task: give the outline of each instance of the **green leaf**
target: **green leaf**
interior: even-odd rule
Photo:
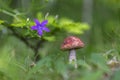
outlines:
[[[56,40],[55,36],[47,36],[43,37],[45,40],[52,42]]]
[[[77,62],[79,63],[77,64],[88,69],[91,69],[91,66],[86,63],[86,62],[82,60],[78,60]]]
[[[39,21],[43,21],[44,19],[43,14],[40,12],[37,13],[37,19],[38,17]]]
[[[15,27],[22,27],[26,25],[27,24],[19,22],[17,23],[12,23],[11,25]]]
[[[17,20],[15,19],[11,25],[15,27],[24,27],[26,24],[26,20],[21,19]]]
[[[22,19],[18,18],[20,19],[18,20],[15,19],[11,25],[14,27],[21,27],[21,28],[25,27],[29,28],[30,26],[34,25],[34,22],[33,21],[29,21],[26,19]]]
[[[0,24],[4,23],[4,21],[2,20],[0,20]]]
[[[55,17],[53,16],[48,16],[47,19],[49,24],[53,24],[55,20]]]
[[[92,71],[89,72],[87,71],[83,78],[83,79],[80,80],[99,80],[101,77],[103,73],[103,72],[99,70],[100,71],[90,72]]]
[[[118,70],[117,70],[114,72],[113,79],[110,80],[120,80],[120,69]]]
[[[56,61],[55,64],[56,69],[58,73],[64,74],[65,70],[66,72],[66,67],[64,61],[59,59],[59,60]]]
[[[109,69],[106,63],[106,61],[105,57],[104,57],[100,54],[92,54],[91,57],[91,61],[98,66],[98,68],[102,69],[104,71],[109,71]]]
[[[71,20],[65,18],[61,18],[63,19],[60,19],[60,23],[59,26],[62,30],[63,29],[69,33],[78,34],[83,34],[84,31],[89,29],[89,28],[88,24],[84,23],[74,22]]]

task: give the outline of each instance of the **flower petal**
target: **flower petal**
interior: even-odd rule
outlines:
[[[37,30],[39,28],[37,26],[33,26],[32,25],[31,30]]]
[[[44,26],[42,29],[47,32],[51,32],[50,31],[48,28]]]
[[[48,20],[44,20],[41,24],[43,26],[45,26],[48,22]]]
[[[38,30],[38,35],[42,36],[43,33],[42,30]]]
[[[35,25],[40,25],[40,24],[39,20],[36,19],[33,21],[37,24]]]

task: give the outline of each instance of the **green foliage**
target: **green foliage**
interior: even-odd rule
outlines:
[[[48,26],[50,26],[49,29],[50,27],[52,31],[51,32],[55,30],[57,31],[54,32],[58,31],[56,29],[59,29],[60,31],[64,31],[68,33],[77,34],[83,34],[84,31],[89,29],[89,26],[87,24],[78,22],[75,22],[69,19],[65,18],[61,18],[59,19],[57,15],[55,16],[50,16],[46,14],[45,19],[47,19],[49,21]],[[37,18],[38,16],[38,19],[42,21],[44,19],[44,15],[43,17],[42,13],[38,13]]]
[[[97,68],[95,72],[90,70],[93,68],[94,68],[94,66],[89,64],[91,63],[89,62],[85,62],[81,60],[78,60],[79,65],[80,64],[78,69],[76,70],[74,70],[74,67],[72,67],[69,65],[64,62],[66,62],[63,58],[63,56],[60,56],[59,55],[54,58],[52,57],[54,56],[47,56],[39,61],[35,66],[31,67],[30,68],[30,64],[25,64],[24,60],[22,60],[23,62],[18,61],[20,60],[15,59],[15,55],[14,51],[10,50],[12,49],[10,48],[8,49],[4,52],[2,52],[3,54],[0,59],[0,70],[2,78],[4,76],[3,80],[22,80],[20,79],[25,80],[37,80],[42,78],[44,80],[48,79],[53,80],[59,79],[57,80],[66,79],[73,80],[73,79],[77,80],[81,79],[79,80],[89,80],[87,79],[97,80],[103,76],[103,71],[98,69]],[[98,57],[102,57],[102,56],[94,54],[92,56]],[[56,62],[54,59],[58,56],[59,56],[59,59],[57,58]],[[94,62],[94,64],[95,64],[99,66],[98,62]],[[101,58],[99,58],[100,60],[99,62],[102,63]],[[105,67],[104,64],[101,64],[101,66]],[[7,48],[5,47],[4,47],[2,51],[5,51],[3,50]],[[79,67],[83,67],[85,69],[83,69]],[[73,77],[76,75],[78,75],[79,76]],[[9,54],[7,54],[8,52],[9,50]],[[80,77],[79,75],[80,73],[81,75]],[[92,58],[89,59],[92,60]],[[52,53],[51,55],[53,55]],[[28,58],[27,60],[29,60]],[[96,58],[95,59],[96,61]],[[29,67],[26,67],[27,66]]]
[[[65,28],[65,32],[66,31],[70,33],[77,34],[83,34],[84,29],[85,30],[88,30],[89,28],[89,26],[87,24],[83,23],[78,23],[80,22],[76,23],[71,20],[64,18],[62,19],[60,19],[60,23],[59,27],[64,30]]]
[[[45,17],[42,13],[38,12],[37,15],[37,19],[41,20],[40,21],[40,22],[44,20],[45,19],[49,20],[48,21],[48,25],[47,26],[49,27],[50,31],[51,32],[47,34],[47,33],[44,34],[43,39],[47,40],[48,41],[55,41],[55,40],[57,36],[55,35],[59,32],[60,33],[64,31],[64,33],[67,33],[65,34],[69,33],[74,35],[75,34],[83,34],[85,30],[88,30],[89,28],[89,26],[85,23],[75,22],[69,19],[65,18],[60,18],[60,19],[54,16],[48,15],[46,13]],[[14,17],[13,16],[13,21],[10,25],[8,24],[9,26],[15,28],[17,30],[21,29],[21,31],[18,31],[21,36],[34,37],[38,37],[39,39],[39,34],[38,36],[36,31],[34,31],[30,30],[30,27],[34,25],[35,25],[33,21],[34,20],[32,20],[28,18],[23,18],[17,15]],[[7,11],[6,11],[7,13],[11,14],[13,13],[11,13]],[[21,14],[20,12],[19,14]],[[54,36],[53,34],[54,32]]]
[[[4,23],[4,21],[2,20],[0,20],[0,24]]]
[[[46,80],[120,80],[120,63],[119,65],[120,57],[120,44],[119,46],[120,40],[120,17],[119,12],[120,4],[120,0],[93,0],[92,16],[92,23],[89,25],[80,21],[85,19],[82,18],[82,14],[85,9],[83,8],[84,4],[83,5],[84,0],[72,0],[74,1],[66,0],[0,0],[0,80],[41,80],[39,79]],[[77,60],[78,68],[74,70],[74,66],[68,63],[68,52],[70,51],[63,52],[60,50],[60,46],[63,40],[66,36],[71,35],[79,36],[85,33],[88,29],[89,31],[84,35],[80,37],[85,43],[85,48],[81,49],[79,54],[77,54]],[[42,37],[38,36],[37,32],[30,30],[31,26],[35,25],[34,19],[38,19],[41,23],[44,20],[48,20],[47,28],[51,29],[49,33],[44,32]],[[108,63],[109,62],[114,60],[119,62],[117,68],[113,63],[113,67],[110,67]],[[39,61],[35,63],[34,59],[35,51],[41,56]],[[87,14],[86,16],[89,21],[89,17]]]
[[[111,6],[115,9],[116,8],[120,8],[120,1],[118,0],[103,0],[105,1],[101,1],[110,6]]]
[[[63,53],[64,54],[60,53],[53,54],[55,53],[50,53],[50,54],[44,57],[39,61],[32,67],[30,66],[32,62],[29,56],[32,54],[30,53],[26,54],[28,55],[23,55],[25,51],[24,50],[25,46],[22,45],[24,44],[19,43],[15,43],[12,40],[18,41],[19,40],[12,39],[2,48],[0,48],[2,55],[1,53],[0,62],[0,78],[3,80],[37,80],[41,79],[46,80],[46,79],[55,80],[63,80],[61,79],[70,80],[89,80],[87,79],[94,80],[98,80],[103,78],[104,74],[104,73],[108,73],[108,76],[111,71],[109,67],[106,65],[107,61],[109,61],[109,58],[105,57],[108,56],[111,54],[112,56],[116,56],[118,54],[116,53],[116,55],[112,55],[112,51],[114,54],[116,52],[113,51],[112,50],[105,53],[107,55],[102,55],[100,52],[99,54],[97,53],[91,54],[91,57],[83,60],[78,58],[78,62],[77,60],[78,65],[78,69],[74,69],[74,66],[68,64],[68,59],[66,59],[67,54]],[[119,71],[115,71],[115,73],[112,78],[112,80],[116,80],[119,79]],[[22,50],[21,48],[20,54],[15,53],[18,52],[17,47],[13,48],[14,46],[19,45],[24,48]],[[12,44],[11,41],[13,42]],[[19,47],[18,49],[20,49]],[[109,52],[109,55],[108,54]],[[18,56],[19,55],[21,56]],[[16,58],[17,57],[19,58]]]
[[[51,41],[55,41],[55,39],[56,41],[55,36],[47,36],[49,37],[45,36],[44,39],[51,42]]]
[[[95,54],[91,55],[91,60],[96,66],[97,64],[97,67],[104,71],[109,71],[107,66],[106,63],[107,63],[106,60],[102,55],[98,54]]]
[[[112,79],[113,80],[119,80],[120,78],[119,73],[120,75],[120,70],[116,70],[114,75]]]
[[[100,80],[101,77],[103,73],[103,72],[99,70],[95,72],[87,72],[84,77],[84,78],[80,80]]]

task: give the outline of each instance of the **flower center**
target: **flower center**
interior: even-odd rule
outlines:
[[[37,27],[39,28],[37,29],[42,30],[42,27],[40,26]]]

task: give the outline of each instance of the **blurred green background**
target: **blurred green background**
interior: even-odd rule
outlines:
[[[106,63],[115,56],[119,62],[120,58],[120,30],[120,0],[0,0],[0,80],[120,80],[120,76],[117,74],[120,74],[120,70],[119,68],[113,73]],[[77,50],[78,69],[74,69],[74,67],[68,64],[68,55],[69,55],[67,51],[60,51],[60,47],[65,37],[69,36],[72,35],[79,37],[85,44],[85,47],[81,49]],[[41,39],[37,36],[35,32],[31,32],[28,28],[30,28],[31,24],[33,25],[33,21],[35,18],[39,18],[39,20],[48,19],[48,26],[51,31],[50,33],[45,33],[45,36]],[[35,53],[38,53],[40,56],[40,60],[36,64],[36,65],[31,68],[30,66],[34,58]],[[41,41],[41,45],[39,47],[35,47],[39,41]],[[24,39],[28,40],[30,45],[27,45]],[[30,24],[25,22],[29,17]],[[7,26],[11,26],[11,25],[16,28],[12,29]],[[17,20],[21,22],[20,24],[16,23]],[[22,27],[28,25],[27,29]],[[31,44],[34,45],[32,49],[30,46]],[[107,77],[103,75],[109,73]],[[20,25],[21,27],[16,27]],[[42,17],[43,19],[41,19],[41,15]],[[55,19],[55,24],[54,22]]]

